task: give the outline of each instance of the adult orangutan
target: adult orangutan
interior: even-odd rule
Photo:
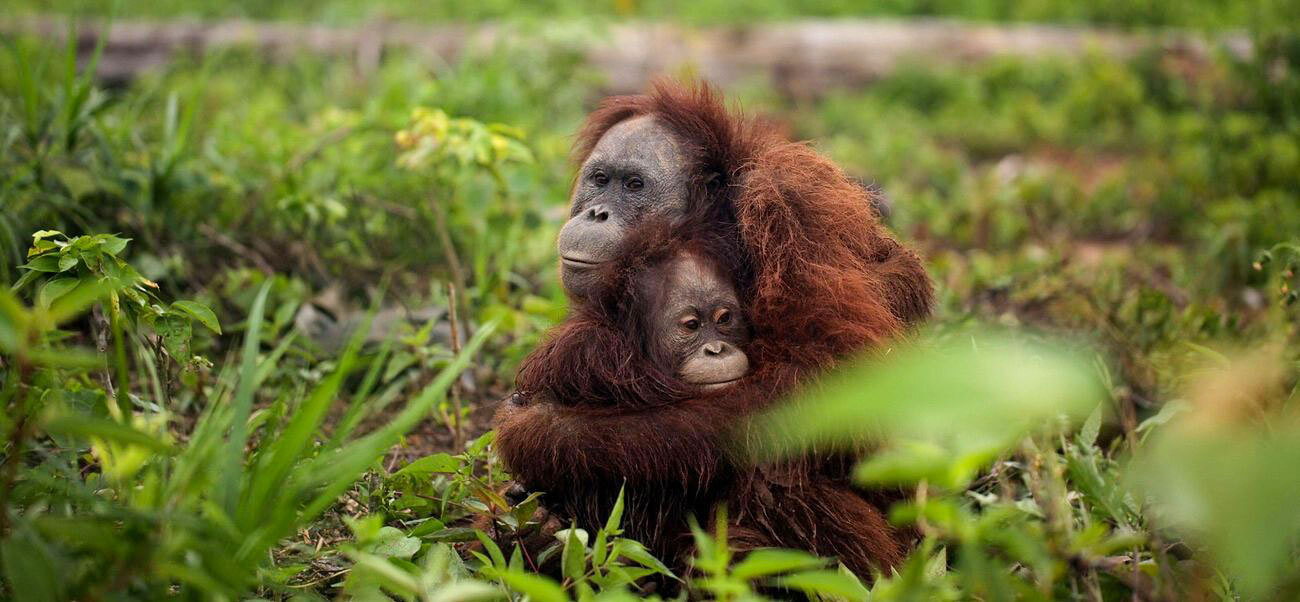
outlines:
[[[869,499],[847,487],[843,459],[828,455],[753,467],[737,434],[747,418],[849,354],[881,348],[931,311],[932,289],[920,261],[879,226],[866,191],[805,145],[789,142],[763,123],[730,113],[708,86],[682,87],[660,81],[649,95],[610,98],[587,119],[574,152],[581,165],[573,187],[571,218],[559,235],[562,280],[573,301],[573,312],[524,363],[517,378],[518,394],[497,413],[497,452],[521,484],[547,492],[544,504],[590,528],[597,528],[621,486],[629,498],[628,532],[678,567],[688,549],[683,522],[690,513],[706,519],[719,501],[733,508],[735,542],[744,547],[783,545],[839,557],[865,578],[871,568],[884,570],[902,560],[906,545]],[[658,308],[636,292],[656,286],[650,274],[672,281],[682,261],[694,261],[694,274],[726,275],[726,288],[714,278],[703,287],[734,290],[735,314],[748,322],[743,348],[749,373],[719,390],[703,390],[655,353],[655,333],[645,326]]]

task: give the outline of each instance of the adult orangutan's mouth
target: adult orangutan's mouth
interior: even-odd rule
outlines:
[[[561,257],[562,264],[567,267],[579,269],[590,269],[600,265],[601,262],[596,262],[570,257]]]
[[[699,387],[704,390],[709,391],[721,389],[740,381],[744,377],[738,377],[729,380],[705,383],[698,383]]]

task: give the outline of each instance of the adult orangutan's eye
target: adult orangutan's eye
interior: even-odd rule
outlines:
[[[625,183],[625,187],[631,191],[636,191],[642,189],[644,185],[643,180],[639,177],[633,177],[629,178]]]
[[[594,184],[598,187],[603,187],[607,185],[609,181],[608,176],[604,173],[600,171],[596,171],[591,177]]]

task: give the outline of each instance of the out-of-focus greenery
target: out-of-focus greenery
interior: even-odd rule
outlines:
[[[1251,0],[1242,2],[1138,0],[1132,1],[1062,2],[1058,0],[887,0],[876,2],[845,0],[541,0],[520,3],[509,0],[480,0],[475,2],[400,0],[357,2],[346,0],[314,0],[306,3],[277,0],[240,0],[218,3],[197,0],[89,2],[85,0],[13,0],[18,10],[161,18],[235,18],[350,23],[372,20],[458,21],[552,18],[670,19],[702,24],[725,24],[806,17],[950,17],[975,20],[1084,23],[1120,26],[1173,26],[1213,29],[1246,27],[1273,16],[1295,14],[1295,0]]]
[[[492,458],[485,407],[508,390],[513,367],[564,310],[552,249],[569,182],[568,145],[600,85],[566,44],[581,30],[543,28],[450,65],[428,65],[396,52],[372,68],[304,55],[280,63],[241,49],[182,60],[112,91],[96,86],[70,49],[27,38],[5,38],[0,53],[0,267],[0,332],[4,446],[0,469],[0,579],[13,599],[321,599],[628,598],[646,583],[683,583],[701,598],[748,599],[779,591],[874,599],[1078,599],[1293,598],[1300,589],[1296,403],[1300,179],[1300,42],[1293,32],[1262,32],[1253,59],[1152,54],[1134,58],[1000,59],[956,72],[913,64],[866,88],[790,100],[759,81],[731,92],[889,193],[889,225],[926,255],[940,293],[940,312],[916,342],[842,371],[799,402],[799,421],[783,420],[782,441],[870,435],[880,443],[857,473],[863,483],[916,486],[920,495],[892,512],[924,537],[906,565],[870,586],[827,561],[788,551],[731,555],[724,531],[697,530],[695,573],[672,576],[636,542],[620,538],[621,510],[598,531],[563,530],[548,553],[559,559],[560,580],[535,573],[540,560],[475,533],[468,521],[487,518],[498,534],[529,535],[537,496],[513,505],[497,492],[507,477]],[[962,8],[906,4],[877,10],[1134,23],[1242,24],[1255,14],[1227,4],[1204,23],[1190,17],[1198,5],[1136,4],[1155,18],[1071,5],[961,3]],[[299,319],[311,307],[336,312],[338,345],[325,345]],[[368,337],[394,306],[457,311],[418,319]],[[231,4],[210,14],[286,16],[287,4]],[[354,5],[324,2],[296,14],[348,20]],[[187,4],[126,5],[123,12],[186,11]],[[603,9],[655,16],[660,5],[630,3]],[[745,16],[785,15],[760,3]],[[467,2],[429,10],[480,11]]]

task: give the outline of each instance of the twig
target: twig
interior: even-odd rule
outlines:
[[[452,421],[454,448],[458,453],[464,449],[464,437],[462,425],[462,405],[459,393],[459,378],[451,383],[450,394],[452,399],[454,417]],[[455,283],[448,283],[449,324],[450,330],[450,342],[453,354],[458,355],[461,351],[457,305],[457,288]]]
[[[319,155],[325,148],[340,142],[357,130],[355,126],[343,126],[329,132],[320,138],[316,143],[294,155],[286,165],[285,173],[296,173],[305,163]]]
[[[461,291],[465,290],[466,282],[459,258],[451,239],[447,224],[446,214],[440,203],[432,197],[429,204],[435,221],[435,229],[452,273],[453,283]]]
[[[1132,564],[1132,575],[1134,580],[1136,581],[1141,579],[1139,549],[1135,546],[1131,552]],[[1135,587],[1133,590],[1132,599],[1133,602],[1139,602],[1139,595],[1138,591]]]
[[[418,211],[406,206],[397,204],[364,194],[359,193],[351,195],[351,198],[362,203],[376,207],[393,215],[409,220],[416,220],[420,217]]]
[[[92,324],[96,350],[101,357],[108,357],[108,339],[109,321],[105,314],[103,303],[98,303],[91,307]],[[115,399],[115,390],[112,378],[111,368],[106,361],[100,376],[107,398]]]
[[[274,275],[275,270],[265,258],[255,250],[231,238],[205,223],[201,223],[197,226],[203,234],[217,244],[232,251],[251,262],[267,275]]]

